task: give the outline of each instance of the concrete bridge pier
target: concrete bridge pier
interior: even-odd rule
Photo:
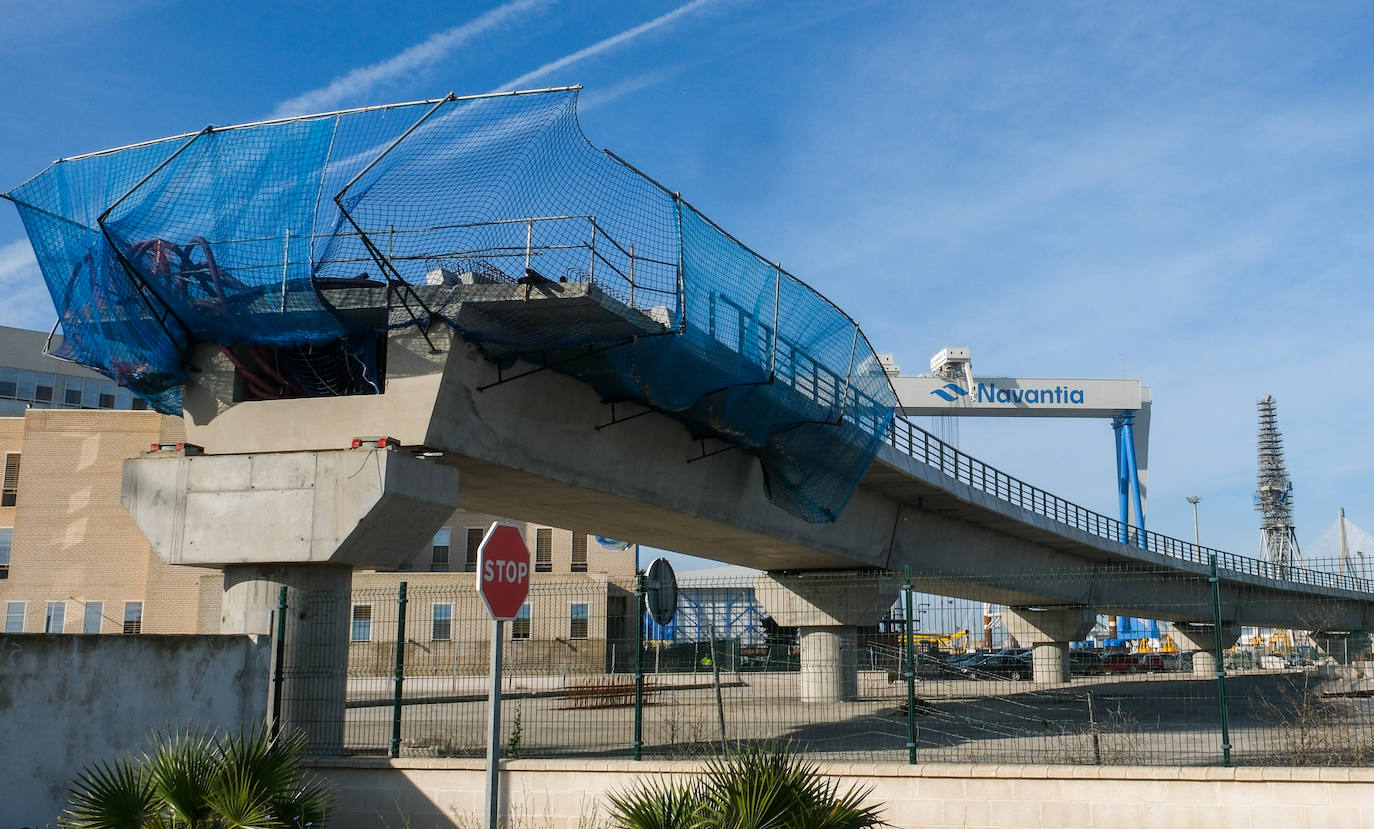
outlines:
[[[896,598],[899,585],[896,579],[858,571],[847,573],[823,572],[800,574],[767,573],[755,582],[755,596],[778,626],[798,628],[800,633],[800,668],[798,696],[803,703],[833,703],[857,698],[859,661],[858,627],[876,625],[889,610]]]
[[[345,705],[350,613],[351,566],[312,563],[308,564],[246,564],[225,566],[220,628],[221,634],[275,635],[274,617],[280,602],[280,588],[287,587],[286,635],[279,645],[283,650],[283,683],[278,715],[281,722],[307,731],[308,749],[313,753],[331,753],[342,748],[344,732],[342,712]],[[339,681],[341,671],[346,679]]]
[[[1010,635],[1024,645],[1029,645],[1032,650],[1032,678],[1037,684],[1065,683],[1070,678],[1069,647],[1071,642],[1083,640],[1095,624],[1096,615],[1085,607],[1022,607],[1007,609],[1003,614],[1003,623]]]
[[[1175,623],[1170,630],[1170,634],[1182,650],[1193,650],[1193,673],[1196,678],[1205,679],[1215,679],[1217,674],[1219,655],[1216,650],[1215,624],[1209,622]],[[1233,623],[1223,623],[1221,628],[1223,649],[1231,647],[1238,641],[1240,634],[1240,625]]]
[[[351,574],[354,567],[397,567],[427,544],[458,504],[458,469],[393,449],[366,447],[343,450],[208,456],[159,451],[124,462],[122,502],[161,558],[170,563],[223,569],[224,585],[220,631],[227,634],[271,635],[282,586],[287,588],[281,723],[306,731],[308,752],[323,755],[342,753],[351,598]]]

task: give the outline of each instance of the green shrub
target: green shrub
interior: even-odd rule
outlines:
[[[842,792],[839,784],[821,776],[816,765],[791,753],[785,746],[738,747],[732,753],[711,759],[704,775],[679,784],[649,781],[610,796],[612,818],[619,829],[870,829],[887,825],[879,816],[880,808],[865,804],[872,788],[855,786]]]
[[[334,792],[326,783],[305,773],[301,759],[306,737],[301,733],[273,737],[261,729],[236,735],[192,732],[155,736],[149,750],[140,756],[99,762],[83,769],[72,783],[69,807],[60,823],[72,829],[279,829],[310,826],[321,827],[333,809]]]

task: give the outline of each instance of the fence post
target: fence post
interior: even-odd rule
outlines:
[[[636,573],[635,604],[634,618],[636,647],[635,652],[635,688],[634,711],[633,759],[637,761],[642,759],[642,726],[644,673],[643,668],[643,610],[645,602],[645,574],[641,571]]]
[[[407,582],[401,581],[399,587],[397,602],[398,608],[398,616],[396,632],[396,639],[392,733],[390,749],[390,757],[399,758],[401,735],[402,701],[404,674],[405,627],[407,599]]]
[[[590,251],[590,257],[588,277],[588,282],[594,284],[595,279],[594,275],[595,271],[596,252],[595,250],[597,226],[593,218],[591,224]]]
[[[279,599],[276,613],[274,647],[274,666],[270,733],[274,737],[280,732],[282,697],[284,678],[285,636],[287,601],[287,588],[284,584],[279,591]]]
[[[1214,626],[1214,639],[1216,651],[1216,664],[1220,722],[1222,741],[1223,763],[1226,768],[1231,766],[1231,751],[1225,678],[1226,674],[1224,658],[1222,624],[1220,606],[1220,594],[1217,557],[1214,553],[1209,556],[1210,578]]]
[[[910,764],[914,765],[917,761],[917,753],[915,697],[915,666],[913,612],[911,574],[911,569],[908,564],[904,569],[905,580],[903,585],[905,608],[905,676],[907,692],[907,745]]]

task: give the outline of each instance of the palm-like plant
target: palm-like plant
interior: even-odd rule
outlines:
[[[70,804],[62,824],[73,829],[286,829],[290,827],[321,826],[332,811],[334,793],[326,783],[305,773],[301,759],[306,738],[300,733],[275,737],[260,729],[228,736],[210,732],[191,732],[156,736],[149,751],[139,757],[99,763],[82,770],[73,782]]]
[[[824,778],[816,765],[792,754],[785,746],[737,747],[731,754],[710,760],[705,774],[691,782],[678,785],[656,782],[643,783],[623,793],[610,796],[613,818],[621,829],[871,829],[886,825],[880,816],[880,808],[866,804],[872,788],[855,786],[841,792],[839,783]]]

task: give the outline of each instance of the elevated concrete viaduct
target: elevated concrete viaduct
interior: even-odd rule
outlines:
[[[836,523],[808,524],[769,503],[759,465],[747,451],[727,451],[703,457],[703,447],[674,419],[621,404],[613,411],[591,387],[555,371],[520,365],[503,373],[473,346],[437,327],[428,333],[436,350],[412,327],[389,335],[385,394],[267,401],[240,401],[233,367],[213,345],[197,348],[192,382],[184,389],[187,440],[204,448],[207,458],[135,458],[126,466],[125,501],[167,560],[229,567],[225,584],[259,608],[237,607],[235,629],[262,617],[275,585],[309,582],[297,568],[325,565],[388,566],[397,553],[370,528],[344,524],[377,520],[395,527],[396,503],[423,502],[406,534],[421,539],[438,527],[445,509],[456,507],[586,530],[767,571],[831,622],[809,628],[803,656],[853,671],[845,651],[855,625],[874,624],[898,593],[894,580],[877,597],[816,593],[789,574],[811,571],[898,570],[907,565],[922,578],[922,589],[1010,606],[1035,649],[1037,678],[1051,682],[1064,676],[1067,643],[1092,613],[1144,614],[1181,623],[1212,622],[1208,566],[1190,544],[1154,551],[1103,536],[1100,517],[1024,485],[943,446],[914,448],[912,431],[884,446]],[[281,453],[316,453],[316,467],[326,479],[344,465],[328,459],[362,436],[386,436],[423,461],[387,464],[387,478],[365,497],[383,505],[329,518],[338,524],[311,545],[266,532],[217,535],[187,530],[198,522],[253,524],[274,486],[246,484],[253,493],[211,510],[212,499],[185,498],[186,481],[158,465],[192,460],[202,465],[202,481],[245,469],[243,455],[266,471]],[[1310,629],[1369,629],[1374,623],[1374,598],[1356,584],[1314,585],[1223,569],[1224,622]],[[852,695],[852,683],[842,676],[831,682],[804,670],[807,699],[836,699]],[[168,503],[183,504],[182,530],[158,532],[154,515]],[[1154,572],[1136,583],[1120,578],[1121,564]],[[254,561],[275,564],[278,570],[246,575],[241,565]],[[793,601],[774,599],[770,611],[786,617]],[[431,467],[456,469],[452,479],[435,474]],[[327,500],[297,494],[297,502],[324,504]],[[1093,566],[1115,571],[1110,577],[1093,575]],[[245,589],[244,578],[262,580],[256,589]],[[1035,580],[1029,572],[1062,574]],[[201,546],[186,546],[188,532]]]
[[[341,450],[357,436],[388,435],[405,447],[439,453],[433,460],[458,467],[463,482],[460,500],[465,508],[629,538],[641,543],[768,571],[900,569],[906,565],[925,577],[980,572],[978,581],[941,581],[940,589],[950,595],[1016,606],[1079,605],[1100,611],[1193,622],[1202,608],[1211,618],[1206,560],[1187,560],[1190,544],[1168,555],[1102,537],[995,496],[952,475],[968,460],[931,464],[884,445],[846,509],[834,524],[807,523],[769,504],[760,467],[746,451],[729,451],[697,461],[702,447],[675,420],[655,414],[611,423],[611,410],[589,386],[549,369],[498,384],[497,366],[455,335],[436,331],[443,353],[430,355],[427,343],[411,330],[391,335],[385,395],[234,402],[232,367],[212,347],[200,350],[201,364],[185,394],[187,439],[210,455]],[[1223,618],[1244,624],[1311,628],[1311,601],[1322,600],[1322,628],[1367,629],[1374,620],[1374,597],[1349,578],[1346,585],[1312,585],[1229,569],[1222,559]],[[1080,573],[1096,564],[1173,570],[1177,577],[1150,580],[1148,589],[1120,588]],[[1028,584],[1025,572],[1063,570],[1065,577]]]

